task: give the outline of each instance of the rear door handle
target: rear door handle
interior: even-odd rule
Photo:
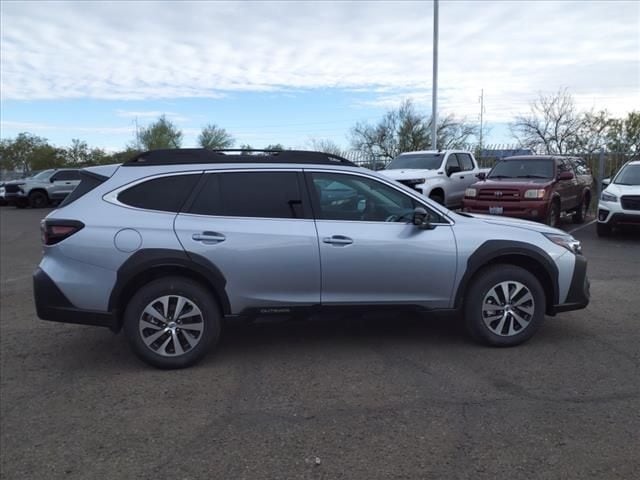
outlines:
[[[324,237],[323,242],[328,244],[344,246],[345,245],[349,245],[353,243],[353,241],[351,238],[341,235],[334,235],[330,237]]]
[[[464,176],[461,176],[459,177],[461,180],[465,178]]]
[[[206,231],[201,233],[194,233],[191,238],[195,241],[201,242],[205,244],[214,244],[222,242],[226,239],[225,235],[215,232]]]

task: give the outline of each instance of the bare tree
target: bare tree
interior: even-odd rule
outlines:
[[[530,148],[538,153],[553,154],[564,154],[577,144],[579,132],[582,126],[583,119],[581,115],[577,113],[574,100],[566,88],[560,90],[555,94],[546,96],[542,94],[530,104],[530,113],[517,116],[510,127],[513,135],[523,147]]]
[[[342,154],[342,150],[336,143],[331,140],[327,139],[314,139],[316,138],[310,140],[310,144],[312,149],[316,151],[334,155],[341,156]]]
[[[403,152],[428,149],[431,144],[431,119],[417,111],[411,100],[405,100],[396,108],[387,111],[383,117],[377,124],[359,123],[351,129],[351,146],[356,150],[362,151],[371,156],[377,156],[383,159],[391,159]],[[470,137],[477,134],[478,129],[475,125],[469,124],[463,119],[458,119],[453,114],[441,118],[437,128],[438,144],[441,148],[453,148],[465,146]]]

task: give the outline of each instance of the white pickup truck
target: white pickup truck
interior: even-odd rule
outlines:
[[[418,191],[427,197],[449,208],[456,208],[461,207],[465,189],[478,180],[478,173],[486,173],[491,169],[480,169],[473,155],[469,151],[455,150],[443,150],[441,151],[421,151],[402,153],[390,162],[380,173]]]

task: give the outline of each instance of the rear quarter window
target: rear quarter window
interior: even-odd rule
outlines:
[[[89,192],[97,187],[109,178],[95,173],[84,171],[78,172],[78,178],[80,182],[66,198],[61,202],[60,207],[63,207],[70,204],[85,195]]]
[[[179,212],[189,195],[195,187],[202,174],[192,174],[172,175],[148,180],[133,186],[121,192],[118,196],[118,201],[129,206],[144,209],[171,212]]]

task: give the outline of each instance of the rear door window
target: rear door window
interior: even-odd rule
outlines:
[[[207,174],[202,186],[188,210],[191,213],[205,215],[268,218],[310,218],[310,213],[304,200],[298,172],[270,172],[236,172]]]
[[[148,180],[133,186],[125,190],[118,195],[118,201],[126,205],[138,208],[170,212],[179,212],[189,195],[195,187],[202,174],[192,174],[172,175]]]
[[[52,181],[73,181],[80,180],[80,175],[79,171],[73,170],[63,171],[58,172],[52,176]]]

